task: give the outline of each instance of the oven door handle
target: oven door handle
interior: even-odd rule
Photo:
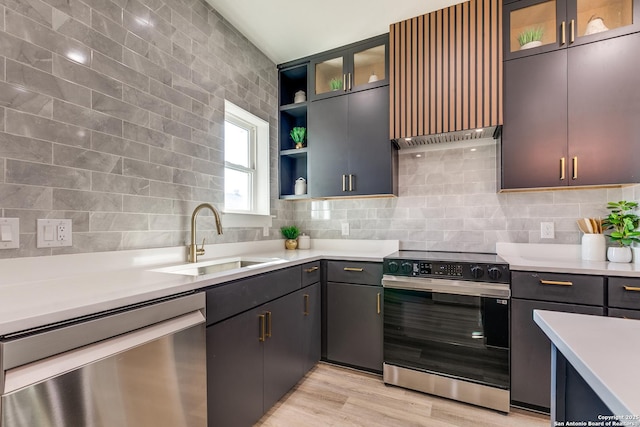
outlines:
[[[418,291],[419,292],[428,292],[454,294],[484,297],[492,297],[506,299],[510,299],[510,290],[508,285],[483,282],[465,281],[445,279],[421,278],[416,278],[388,275],[384,275],[382,281],[383,288]]]

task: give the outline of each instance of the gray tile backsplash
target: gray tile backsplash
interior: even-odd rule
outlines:
[[[269,122],[271,139],[271,214],[275,216],[269,238],[280,238],[279,226],[295,223],[314,238],[341,238],[341,223],[350,222],[350,237],[356,239],[400,239],[402,248],[465,251],[494,251],[497,241],[518,242],[578,243],[581,236],[574,222],[577,217],[606,215],[606,201],[624,199],[640,200],[640,185],[624,188],[505,193],[497,193],[495,146],[478,145],[474,152],[469,148],[444,148],[416,153],[400,152],[398,198],[302,201],[278,201],[277,67],[203,0],[11,0],[0,6],[0,216],[21,218],[21,249],[0,251],[0,258],[174,246],[188,244],[190,215],[197,204],[207,201],[219,207],[223,201],[223,107],[225,98]],[[54,249],[35,248],[35,221],[39,218],[72,218],[74,246]],[[198,219],[203,238],[216,242],[252,241],[264,239],[261,228],[226,228],[223,236],[217,236],[211,215]],[[554,221],[557,238],[550,240],[539,239],[541,221]]]
[[[581,236],[575,221],[578,217],[601,217],[607,215],[606,202],[622,199],[640,200],[640,186],[605,189],[590,189],[497,193],[496,146],[482,143],[474,147],[458,148],[447,146],[427,151],[399,152],[399,198],[314,201],[296,201],[293,211],[295,223],[300,225],[303,231],[316,238],[345,238],[400,239],[402,249],[495,252],[495,242],[540,243],[558,243],[579,244]],[[551,220],[555,227],[555,239],[540,239],[540,224]],[[350,233],[348,237],[341,236],[341,225],[344,221],[350,224]]]
[[[251,44],[203,0],[14,0],[0,5],[0,145],[0,215],[21,218],[21,249],[0,251],[0,258],[171,246],[187,244],[190,213],[201,202],[211,202],[220,207],[223,200],[223,107],[225,98],[271,123],[271,159],[277,165],[277,66]],[[54,249],[35,249],[35,220],[39,218],[73,218],[73,247]],[[211,218],[202,215],[200,227],[209,241],[262,240],[262,229],[225,229],[224,236],[216,236]],[[272,214],[279,216],[269,238],[280,238],[276,227],[292,219],[292,205],[273,199]],[[272,167],[272,194],[277,197],[277,169]]]

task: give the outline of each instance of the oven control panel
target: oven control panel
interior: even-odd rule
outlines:
[[[385,258],[383,266],[383,273],[390,275],[414,277],[448,278],[450,279],[467,280],[500,283],[510,283],[510,272],[507,264],[471,263],[473,262],[446,262]]]

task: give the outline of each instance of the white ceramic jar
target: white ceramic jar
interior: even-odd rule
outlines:
[[[589,261],[606,261],[606,251],[607,253],[605,237],[603,234],[584,234],[582,238],[581,251],[582,249],[582,259]]]
[[[306,180],[302,177],[300,177],[295,181],[294,190],[294,195],[302,195],[306,194],[307,190]]]
[[[298,237],[298,249],[310,249],[310,237],[306,235],[304,233]]]

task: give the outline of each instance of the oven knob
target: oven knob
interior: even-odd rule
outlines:
[[[501,278],[502,274],[502,273],[499,268],[495,267],[492,267],[488,269],[488,275],[491,280],[498,280]]]
[[[482,277],[484,273],[483,268],[479,266],[473,266],[475,267],[471,267],[471,274],[473,278],[478,279]]]
[[[402,272],[406,274],[410,274],[413,270],[413,266],[412,264],[408,262],[404,262],[401,266]]]
[[[398,271],[399,267],[398,263],[394,261],[392,261],[387,264],[388,270],[388,271],[392,273],[396,273]]]

